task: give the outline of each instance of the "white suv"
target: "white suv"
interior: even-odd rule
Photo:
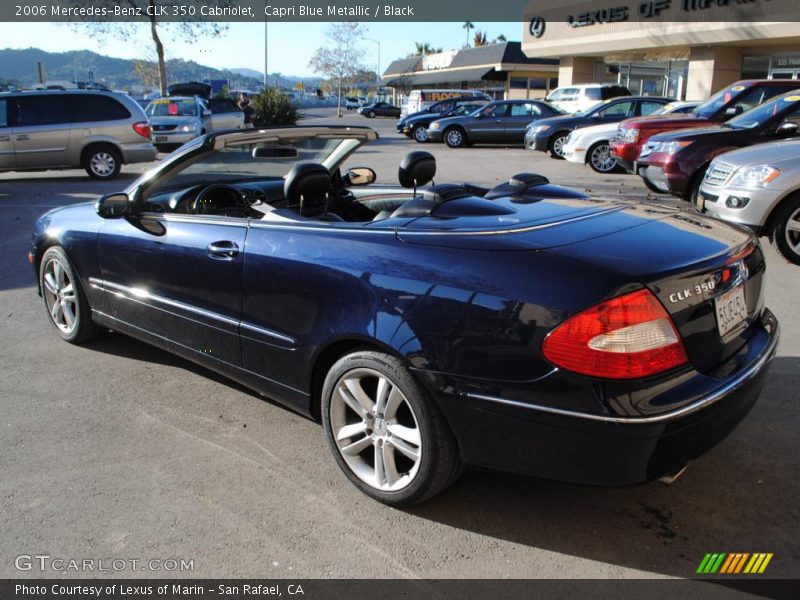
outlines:
[[[615,97],[632,95],[626,87],[615,84],[582,84],[580,85],[566,86],[557,88],[547,96],[546,100],[568,113],[576,113],[586,110],[598,103]]]

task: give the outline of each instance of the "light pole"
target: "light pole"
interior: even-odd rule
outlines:
[[[379,88],[380,78],[381,78],[380,69],[381,62],[380,57],[380,52],[381,46],[380,41],[369,37],[365,37],[364,39],[371,42],[375,43],[377,46],[377,83],[376,87]],[[376,91],[377,94],[377,88]]]

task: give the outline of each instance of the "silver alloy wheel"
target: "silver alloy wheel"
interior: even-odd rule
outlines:
[[[107,177],[115,171],[116,167],[116,159],[110,153],[100,151],[94,154],[91,158],[90,163],[90,167],[93,173],[100,177]]]
[[[787,244],[796,254],[800,255],[800,208],[799,208],[791,214],[787,221],[785,228],[785,235]]]
[[[611,155],[610,145],[606,144],[600,144],[593,149],[590,157],[590,161],[593,168],[597,171],[603,173],[607,173],[615,169],[617,163],[616,158]]]
[[[366,368],[357,368],[346,373],[336,383],[330,405],[330,423],[337,447],[344,461],[352,472],[363,482],[373,488],[383,491],[398,491],[410,485],[419,470],[423,452],[421,435],[417,419],[410,404],[396,383],[377,371]]]
[[[62,332],[69,335],[73,332],[77,324],[77,303],[75,289],[63,265],[59,260],[52,258],[45,265],[43,281],[44,285],[44,293],[48,311],[53,322]]]
[[[564,134],[554,139],[552,147],[554,154],[560,157],[564,156],[563,148],[567,138]]]
[[[447,132],[447,140],[450,145],[455,146],[460,146],[463,141],[463,135],[459,129],[453,129]]]
[[[417,142],[426,142],[428,138],[427,129],[421,126],[419,126],[414,129],[414,137]]]

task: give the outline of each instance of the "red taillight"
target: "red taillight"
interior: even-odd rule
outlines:
[[[610,300],[576,314],[554,329],[543,342],[542,349],[545,357],[557,367],[585,375],[610,379],[633,379],[657,374],[687,363],[688,359],[683,344],[671,318],[659,301],[647,290],[640,290]]]
[[[137,122],[132,125],[133,130],[138,134],[145,138],[150,139],[152,131],[149,122]]]

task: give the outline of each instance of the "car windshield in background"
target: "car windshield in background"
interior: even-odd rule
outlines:
[[[794,105],[797,106],[800,101],[800,95],[792,95],[779,97],[763,104],[762,105],[732,119],[725,124],[731,128],[742,129],[751,129],[759,126],[773,117]]]
[[[197,116],[197,105],[195,101],[191,99],[160,99],[152,102],[146,109],[146,114],[151,117],[186,116]]]
[[[767,98],[771,95],[762,87],[757,86],[748,88],[740,85],[737,85],[732,87],[721,90],[704,103],[694,109],[693,113],[697,116],[706,119],[711,119],[725,106],[735,100],[735,106],[741,106],[743,112],[747,111],[763,102],[765,93],[767,93]]]
[[[309,162],[321,164],[333,170],[346,155],[360,144],[359,140],[339,138],[322,139],[316,138],[303,138],[301,139],[285,139],[274,142],[242,143],[229,145],[221,149],[207,152],[198,159],[185,162],[177,171],[173,171],[148,190],[146,197],[150,198],[161,193],[185,189],[210,183],[231,183],[283,179],[298,162]]]

